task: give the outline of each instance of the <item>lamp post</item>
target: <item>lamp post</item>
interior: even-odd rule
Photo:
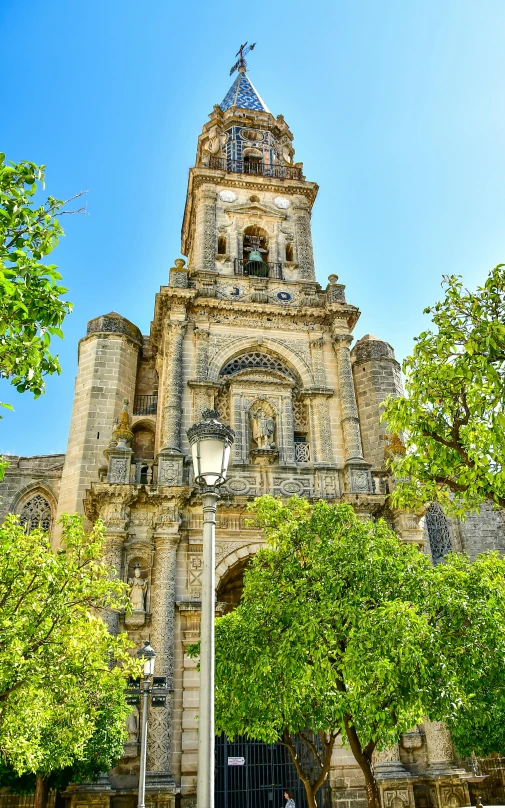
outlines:
[[[187,434],[191,446],[195,481],[201,487],[203,507],[203,556],[200,645],[200,682],[198,740],[197,808],[213,808],[214,804],[214,628],[215,606],[215,522],[217,502],[219,495],[217,490],[225,481],[230,452],[234,439],[234,431],[219,421],[219,412],[207,409],[202,415],[202,421],[189,429]]]
[[[139,786],[138,795],[138,808],[145,808],[146,757],[147,749],[148,704],[148,698],[151,691],[150,684],[150,679],[154,672],[154,668],[156,653],[151,646],[149,641],[145,641],[144,647],[137,652],[137,656],[144,661],[144,666],[143,670],[144,678],[142,695],[143,697],[140,760]]]

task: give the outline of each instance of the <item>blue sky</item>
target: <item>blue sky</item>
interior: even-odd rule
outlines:
[[[505,3],[501,0],[310,0],[279,0],[274,4],[112,0],[0,0],[0,21],[4,70],[1,148],[11,160],[29,159],[47,165],[47,192],[62,198],[88,188],[88,216],[64,219],[67,235],[54,253],[75,309],[65,322],[65,340],[57,346],[63,369],[62,376],[48,380],[46,395],[36,401],[3,385],[0,396],[16,407],[0,422],[0,450],[7,453],[36,454],[65,451],[72,401],[78,342],[89,319],[115,309],[148,333],[156,293],[178,253],[188,168],[193,164],[197,137],[214,103],[219,103],[230,86],[229,70],[241,41],[258,41],[249,59],[250,77],[274,115],[283,114],[295,135],[296,159],[304,161],[306,177],[321,185],[312,220],[318,281],[324,285],[329,274],[336,272],[347,286],[347,299],[363,311],[355,336],[372,333],[392,343],[400,360],[411,350],[414,336],[427,324],[422,308],[439,297],[441,275],[457,271],[471,287],[483,281],[489,268],[505,260],[505,149],[504,145]]]

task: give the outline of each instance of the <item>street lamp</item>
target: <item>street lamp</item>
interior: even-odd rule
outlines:
[[[214,628],[215,606],[215,522],[218,494],[217,488],[225,482],[230,452],[234,439],[234,431],[219,421],[219,412],[207,409],[202,415],[202,421],[189,429],[187,433],[191,447],[195,481],[201,487],[203,507],[203,559],[201,609],[200,654],[200,681],[198,741],[197,808],[213,808],[214,804]]]
[[[139,783],[138,798],[138,808],[145,808],[146,757],[147,749],[148,704],[148,698],[151,691],[150,686],[150,679],[154,672],[154,667],[156,655],[156,651],[152,648],[149,641],[144,641],[144,647],[137,652],[137,656],[144,662],[143,671],[144,677],[142,715]]]

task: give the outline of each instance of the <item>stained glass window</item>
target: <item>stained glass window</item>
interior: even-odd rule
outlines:
[[[450,523],[439,503],[433,503],[428,510],[425,517],[426,526],[428,534],[433,562],[437,563],[441,561],[445,555],[453,550],[452,532]]]
[[[50,505],[46,498],[41,494],[34,494],[24,505],[20,514],[20,524],[24,525],[25,529],[27,533],[38,527],[47,532],[51,531],[52,513]]]

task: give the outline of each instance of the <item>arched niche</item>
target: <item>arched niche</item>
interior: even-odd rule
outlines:
[[[150,421],[144,420],[136,423],[132,426],[133,437],[132,446],[134,459],[137,460],[145,459],[146,460],[154,458],[155,440],[155,433],[154,426]]]

